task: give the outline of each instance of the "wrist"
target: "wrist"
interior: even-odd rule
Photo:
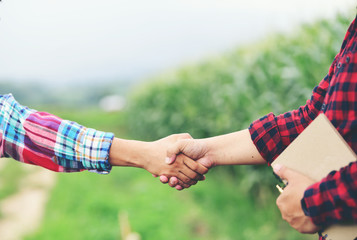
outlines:
[[[147,148],[148,143],[139,141],[131,140],[127,140],[118,138],[114,138],[110,149],[109,156],[109,161],[112,166],[128,166],[140,168],[144,168],[147,164],[144,156]]]
[[[201,151],[205,153],[202,155],[204,155],[207,162],[208,162],[206,167],[209,166],[209,168],[215,167],[215,166],[219,165],[219,158],[218,160],[219,155],[219,151],[217,148],[217,146],[212,138],[207,138],[205,139],[198,139],[198,146],[204,150]]]

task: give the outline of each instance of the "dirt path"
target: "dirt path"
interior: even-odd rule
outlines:
[[[20,240],[26,235],[34,231],[40,226],[43,216],[50,189],[54,186],[56,179],[56,174],[48,170],[23,164],[21,167],[25,168],[26,172],[21,182],[18,192],[4,199],[0,203],[0,211],[1,215],[0,224],[0,240]],[[2,163],[0,169],[7,165]]]

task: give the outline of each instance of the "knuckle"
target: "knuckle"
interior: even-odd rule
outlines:
[[[193,137],[188,133],[184,133],[183,132],[182,137],[186,139],[190,139]]]
[[[276,204],[280,209],[280,202],[281,204],[280,198],[277,198],[276,200]]]
[[[282,219],[287,222],[291,225],[291,220],[287,215],[283,214],[282,215]]]
[[[172,139],[177,139],[179,136],[179,134],[172,134],[168,137],[174,138]]]
[[[206,168],[205,168],[200,172],[203,174],[209,173],[207,172],[210,171]]]

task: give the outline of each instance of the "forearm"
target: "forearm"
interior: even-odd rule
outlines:
[[[330,73],[322,80],[318,86],[314,88],[311,99],[307,101],[305,105],[301,106],[297,109],[276,116],[272,112],[255,121],[250,125],[249,129],[253,142],[262,156],[268,163],[272,163],[285,149],[318,115],[323,105],[325,96],[330,80]]]
[[[132,167],[143,168],[146,164],[146,160],[145,156],[149,149],[149,143],[140,141],[120,139],[121,138],[114,138],[109,154],[109,161],[112,166],[128,166]]]
[[[203,178],[202,174],[206,173],[208,169],[200,165],[194,161],[184,156],[173,164],[169,165],[163,161],[168,147],[180,139],[185,138],[186,134],[179,134],[175,135],[172,135],[162,139],[152,142],[147,142],[132,140],[127,140],[118,138],[114,138],[109,154],[109,163],[113,166],[128,166],[142,168],[155,175],[170,177],[174,176],[178,178],[185,188],[197,182],[197,180],[202,180]]]
[[[240,131],[205,139],[198,140],[207,146],[208,152],[207,156],[213,162],[217,165],[247,165],[262,164],[266,163],[258,151],[252,140],[248,129]]]

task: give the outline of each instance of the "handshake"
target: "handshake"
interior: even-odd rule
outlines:
[[[150,172],[155,177],[160,176],[161,182],[166,183],[178,190],[188,188],[196,183],[205,179],[204,175],[211,168],[217,165],[263,164],[266,163],[257,150],[251,139],[249,130],[245,129],[240,131],[214,137],[201,139],[194,139],[187,133],[171,135],[153,142],[147,142],[114,138],[109,155],[109,161],[112,166],[129,166],[143,168]]]
[[[170,187],[174,187],[178,190],[181,190],[185,188],[189,188],[190,186],[195,185],[197,181],[201,181],[205,179],[204,174],[206,174],[210,168],[214,166],[213,159],[209,159],[208,155],[209,151],[208,146],[203,140],[196,139],[198,140],[193,139],[189,134],[185,133],[186,134],[180,134],[172,135],[168,137],[160,140],[175,140],[175,142],[169,146],[166,151],[165,163],[170,167],[176,168],[181,173],[177,176],[160,175],[160,181],[163,183],[168,183]],[[154,178],[158,176],[153,174]]]
[[[155,177],[160,176],[161,182],[166,183],[178,190],[188,188],[196,183],[205,179],[204,174],[206,174],[210,168],[214,166],[213,160],[209,155],[209,151],[208,146],[203,139],[194,140],[188,133],[175,134],[153,142],[145,142],[115,138],[110,151],[109,160],[112,166],[129,166],[143,168],[149,172]]]
[[[166,183],[178,190],[188,188],[196,183],[205,179],[204,176],[210,168],[219,165],[246,165],[265,164],[266,162],[260,154],[251,139],[249,130],[245,129],[240,131],[204,139],[194,139],[188,134],[175,134],[153,142],[146,142],[114,138],[109,155],[109,161],[112,166],[130,166],[143,168],[152,173],[154,177],[160,176],[161,182]],[[284,190],[277,200],[277,204],[282,214],[282,217],[293,227],[299,231],[305,233],[315,233],[319,228],[313,224],[311,218],[305,215],[301,206],[301,200],[305,191],[314,181],[299,173],[282,166],[274,170],[277,175],[289,182],[289,184]]]

